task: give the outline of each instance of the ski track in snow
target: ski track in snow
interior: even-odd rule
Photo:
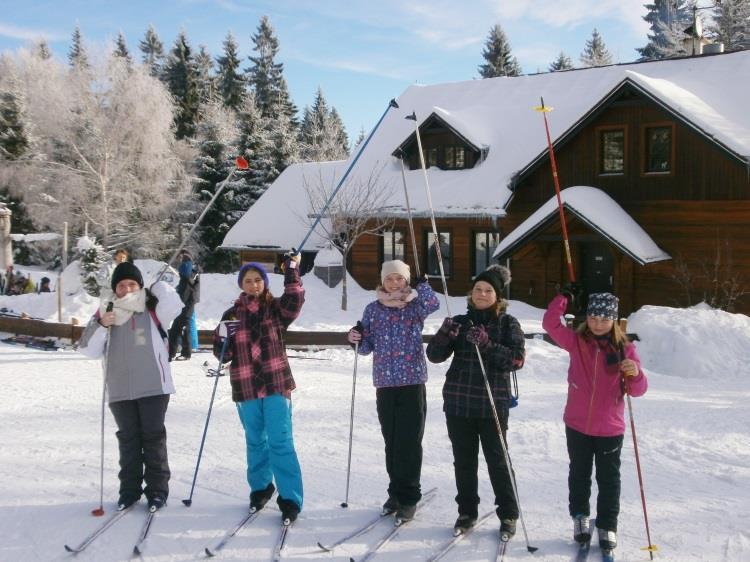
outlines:
[[[0,527],[3,531],[0,561],[70,560],[62,545],[78,543],[102,521],[89,515],[99,501],[99,439],[102,366],[71,351],[48,352],[0,343],[0,379],[5,399],[0,402],[3,447],[0,451]],[[658,560],[682,561],[702,560],[737,561],[750,559],[750,541],[745,522],[750,519],[750,408],[750,392],[739,378],[718,381],[651,374],[649,393],[633,402],[653,542],[659,546]],[[349,509],[340,508],[345,492],[353,355],[350,350],[338,349],[304,355],[330,361],[290,360],[298,388],[293,394],[294,432],[305,483],[305,508],[290,534],[282,558],[290,560],[357,559],[387,531],[389,520],[331,554],[320,551],[315,542],[330,543],[371,518],[385,499],[387,486],[369,357],[359,357]],[[179,500],[188,496],[213,383],[200,367],[204,360],[215,362],[208,353],[197,353],[192,361],[173,363],[177,393],[172,398],[166,419],[172,477],[169,504],[157,517],[142,559],[164,562],[203,559],[203,548],[214,544],[244,515],[248,502],[244,438],[226,378],[220,379],[192,506],[186,509]],[[527,553],[521,525],[508,553],[511,560],[568,561],[575,553],[567,510],[567,462],[562,415],[565,400],[567,357],[560,349],[538,340],[529,340],[526,367],[519,372],[520,406],[511,411],[509,447],[531,544],[540,548],[533,556]],[[438,497],[376,557],[381,560],[423,561],[450,538],[455,512],[452,457],[442,412],[441,388],[447,363],[430,366],[427,425],[424,440],[423,489],[439,486]],[[644,526],[631,437],[627,430],[622,458],[622,488],[618,560],[648,560]],[[227,545],[220,558],[228,560],[270,560],[279,529],[280,512],[271,502],[261,516]],[[137,508],[75,559],[80,560],[128,560],[142,523],[145,503],[141,501]],[[494,556],[498,522],[492,518],[444,558],[449,561],[489,560]],[[117,496],[117,452],[113,418],[108,410],[105,425],[105,511],[112,514]],[[480,512],[489,509],[492,496],[484,462],[480,457]],[[591,560],[599,558],[596,547],[592,547]]]

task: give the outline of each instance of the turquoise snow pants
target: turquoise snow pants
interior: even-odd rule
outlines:
[[[237,403],[238,413],[245,431],[247,450],[247,477],[251,492],[263,490],[274,480],[280,498],[293,501],[302,509],[303,501],[303,490],[301,470],[294,446],[291,415],[291,401],[281,395],[276,394],[266,397]]]

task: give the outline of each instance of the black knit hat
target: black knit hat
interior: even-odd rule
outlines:
[[[118,283],[123,280],[128,279],[136,281],[142,289],[144,285],[144,283],[142,275],[139,269],[132,263],[126,261],[117,265],[113,272],[111,280],[111,287],[114,292]]]
[[[511,282],[511,272],[507,267],[499,265],[490,265],[487,269],[476,276],[473,281],[472,288],[479,281],[483,281],[489,283],[493,288],[498,298],[502,295],[504,288]]]

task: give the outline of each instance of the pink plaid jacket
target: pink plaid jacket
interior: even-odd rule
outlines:
[[[242,292],[234,305],[223,314],[222,320],[239,320],[239,326],[235,334],[231,336],[222,360],[225,364],[230,361],[230,379],[233,401],[238,402],[266,397],[275,394],[282,394],[288,397],[296,386],[287,359],[283,333],[298,316],[304,301],[304,293],[298,269],[287,268],[283,296],[263,302]],[[214,355],[219,358],[223,342],[216,328],[214,335]]]

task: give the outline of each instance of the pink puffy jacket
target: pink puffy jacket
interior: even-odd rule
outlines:
[[[575,430],[590,436],[612,436],[621,435],[625,432],[624,409],[624,400],[621,383],[622,376],[619,372],[619,363],[607,364],[607,354],[618,353],[612,347],[608,340],[585,339],[561,323],[561,317],[565,312],[568,298],[559,294],[551,301],[543,318],[543,327],[557,344],[570,354],[570,363],[568,371],[568,393],[564,416],[565,424]],[[642,396],[646,392],[648,385],[647,379],[640,367],[640,361],[634,345],[626,345],[624,351],[625,357],[636,362],[639,373],[627,380],[630,395],[634,397]]]

